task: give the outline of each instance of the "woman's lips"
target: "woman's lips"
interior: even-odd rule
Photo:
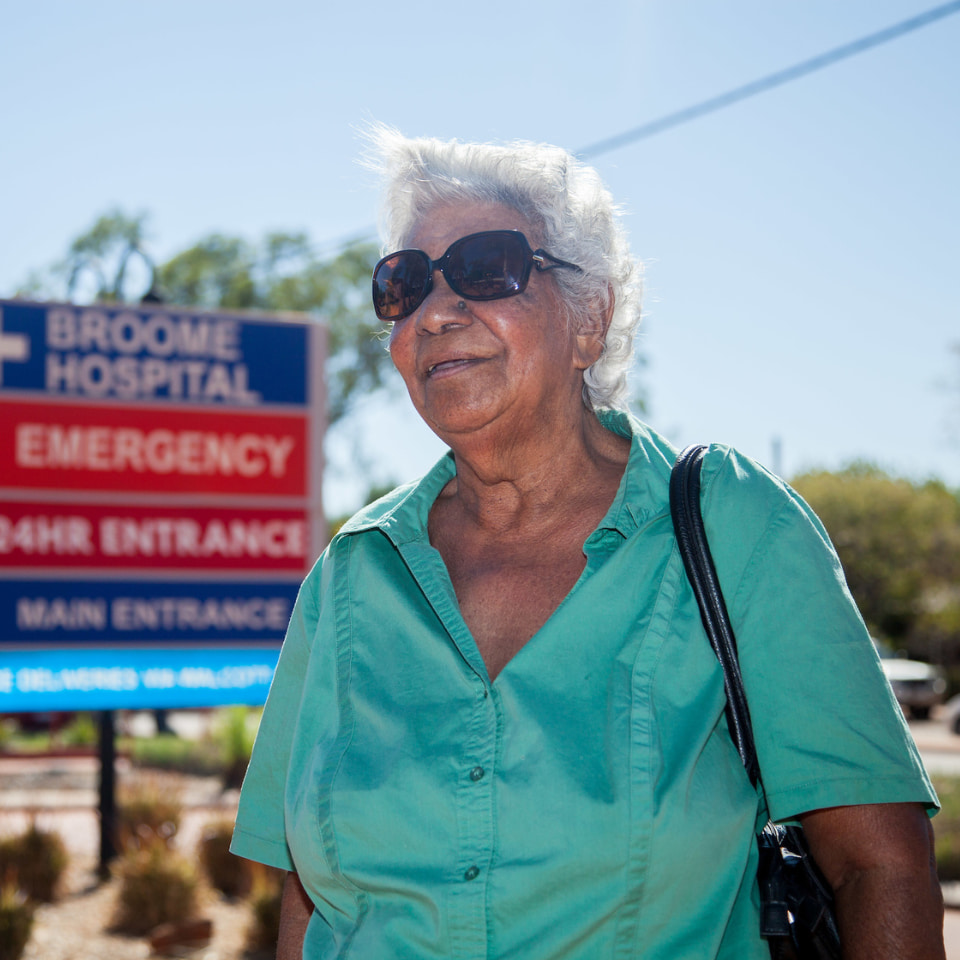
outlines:
[[[455,358],[457,359],[444,360],[430,365],[427,370],[427,378],[432,379],[454,374],[468,367],[481,362],[480,358]]]

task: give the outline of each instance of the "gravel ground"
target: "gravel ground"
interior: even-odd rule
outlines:
[[[23,955],[23,960],[141,960],[151,955],[148,940],[111,933],[119,882],[98,880],[99,824],[97,812],[97,759],[72,757],[43,760],[0,759],[0,835],[18,834],[33,820],[40,828],[55,830],[62,836],[71,858],[56,901],[37,909],[31,940]],[[192,858],[205,825],[212,820],[235,815],[237,791],[223,793],[216,778],[139,774],[122,761],[118,765],[118,781],[121,786],[143,775],[179,798],[184,807],[175,847]],[[241,960],[244,950],[250,914],[246,904],[228,901],[215,891],[201,890],[198,915],[212,920],[213,932],[210,942],[197,948],[171,948],[170,955],[201,960]]]
[[[77,857],[71,862],[60,898],[55,903],[41,906],[36,913],[33,934],[21,960],[143,960],[152,954],[147,939],[109,933],[114,913],[118,882],[97,883],[95,858]],[[238,960],[243,957],[249,914],[245,905],[227,901],[207,891],[201,898],[199,915],[213,920],[213,937],[207,945],[192,949],[177,948],[175,955],[203,960]]]

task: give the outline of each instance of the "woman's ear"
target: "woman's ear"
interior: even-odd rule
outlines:
[[[580,322],[576,337],[575,364],[578,369],[589,369],[603,354],[607,334],[615,307],[615,296],[612,288],[608,288],[608,295],[605,302],[596,304]]]

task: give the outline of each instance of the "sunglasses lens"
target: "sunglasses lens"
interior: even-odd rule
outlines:
[[[516,295],[525,289],[533,262],[530,249],[524,236],[517,231],[485,231],[462,238],[451,245],[440,261],[432,262],[424,251],[409,249],[403,250],[386,257],[377,264],[373,277],[373,299],[377,317],[389,322],[400,320],[414,313],[431,290],[433,270],[440,268],[450,288],[462,297],[474,300],[491,300]]]
[[[525,269],[525,249],[520,235],[504,231],[484,234],[459,241],[450,252],[450,259],[444,272],[448,282],[455,291],[469,298],[479,300],[496,299],[522,291]]]
[[[424,298],[430,279],[429,263],[424,255],[418,251],[402,251],[386,258],[377,265],[373,278],[373,302],[378,319],[392,321],[402,319],[414,312]]]

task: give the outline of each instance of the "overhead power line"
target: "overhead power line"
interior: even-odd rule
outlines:
[[[960,11],[960,0],[954,0],[884,29],[694,105],[664,116],[620,134],[596,142],[576,152],[579,158],[586,159],[652,136],[809,74],[887,42]]]
[[[891,26],[749,83],[621,133],[598,141],[574,152],[579,159],[591,158],[663,132],[771,89],[785,84],[871,49],[960,11],[960,0],[953,0]],[[325,244],[323,249],[331,249],[338,253],[360,243],[371,242],[376,239],[376,230],[371,225],[348,240]]]
[[[321,258],[331,255],[336,256],[353,247],[375,242],[377,238],[377,228],[371,225],[360,231],[355,231],[348,236],[337,240],[329,241],[323,244],[317,244],[313,246],[312,251],[315,255]]]

